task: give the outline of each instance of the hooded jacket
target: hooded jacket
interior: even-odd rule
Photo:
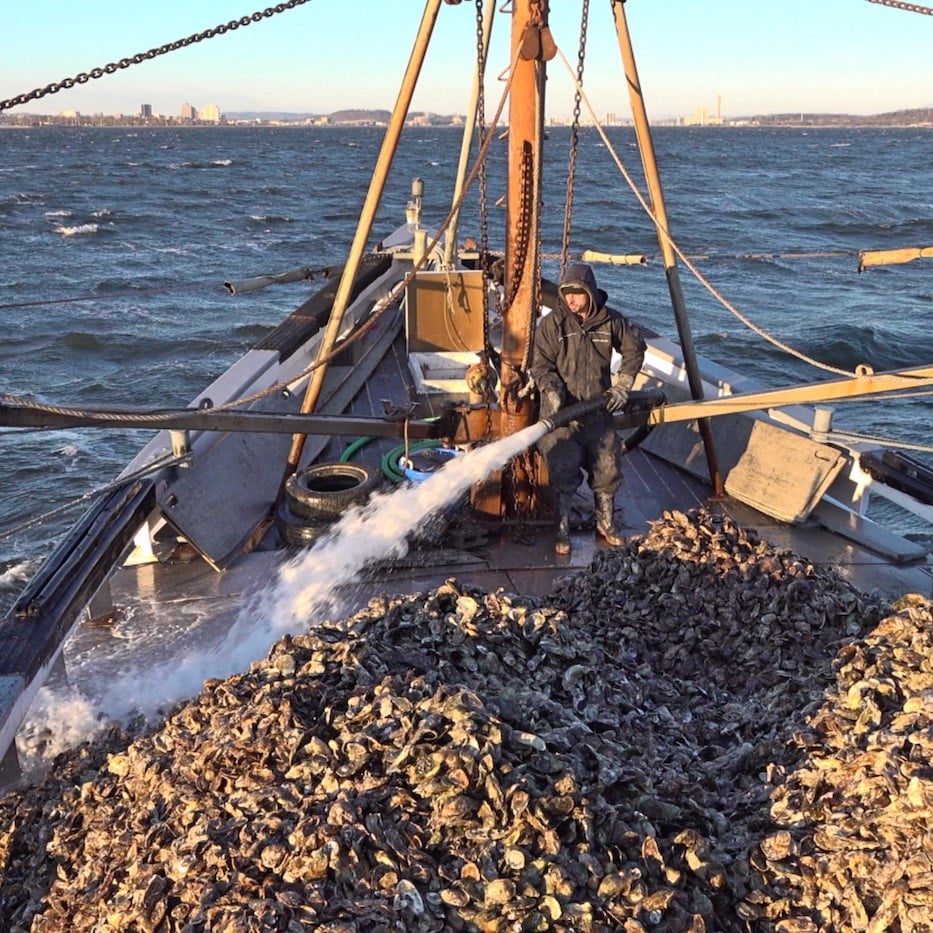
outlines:
[[[634,327],[628,324],[622,315],[606,306],[607,293],[597,287],[594,273],[588,264],[569,264],[559,286],[560,299],[556,308],[537,323],[531,372],[541,394],[550,389],[556,390],[562,398],[562,407],[603,395],[611,384],[611,361],[613,348],[620,353],[622,360],[619,376],[634,379],[641,367],[645,351],[644,340]],[[583,289],[590,297],[590,312],[585,319],[578,318],[565,304],[562,294],[569,289]],[[542,415],[546,416],[554,412],[542,410]]]

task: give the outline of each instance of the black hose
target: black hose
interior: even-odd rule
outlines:
[[[564,426],[575,420],[581,420],[599,410],[605,410],[607,399],[604,395],[595,399],[579,402],[561,409],[539,422],[545,425],[548,432]],[[626,406],[624,414],[629,416],[627,420],[631,423],[635,414],[653,409],[666,403],[666,397],[662,391],[657,389],[633,390]],[[623,453],[627,453],[636,448],[654,429],[655,425],[635,424],[636,430],[623,440]]]
[[[549,432],[555,429],[566,425],[575,420],[580,420],[593,413],[605,409],[607,399],[604,395],[594,399],[575,403],[559,410],[546,418],[540,419],[540,423],[544,424]]]

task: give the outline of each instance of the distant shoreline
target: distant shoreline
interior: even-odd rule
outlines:
[[[71,130],[79,129],[124,130],[210,130],[267,129],[339,131],[365,129],[384,129],[386,124],[341,124],[333,125],[290,123],[228,123],[211,124],[144,124],[48,123],[20,124],[0,123],[0,130],[22,131],[40,129]],[[875,124],[853,123],[835,124],[726,122],[719,124],[681,124],[670,122],[651,123],[652,129],[697,130],[724,130],[737,131],[774,129],[827,131],[847,129],[852,130],[933,130],[933,122],[913,124]],[[428,126],[412,124],[407,129],[462,130],[462,127],[440,124]],[[616,123],[603,128],[610,130],[634,130],[633,125]],[[548,131],[571,128],[564,123],[546,127]],[[582,126],[581,130],[592,129],[593,124]]]
[[[304,128],[340,129],[345,128],[386,127],[390,116],[387,111],[348,110],[325,115],[269,112],[232,112],[223,116],[220,121],[203,121],[163,116],[144,118],[139,116],[70,114],[64,115],[28,114],[0,114],[0,128],[76,127],[127,128],[196,128],[213,127]],[[933,108],[915,108],[872,115],[805,113],[758,114],[727,118],[708,118],[701,121],[687,117],[650,120],[652,126],[691,129],[723,128],[736,129],[750,128],[839,129],[843,128],[912,129],[933,127]],[[462,129],[464,116],[427,113],[411,113],[405,124],[410,127]],[[604,125],[610,128],[631,128],[632,120],[618,120]],[[569,121],[552,119],[547,124],[548,129],[571,125]],[[594,126],[588,122],[583,124],[583,129]]]

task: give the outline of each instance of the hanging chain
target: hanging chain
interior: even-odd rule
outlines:
[[[583,0],[581,18],[581,27],[579,45],[570,147],[561,256],[560,275],[563,279],[569,256],[573,210],[575,178],[578,147],[582,92],[581,93],[585,60],[589,0]]]
[[[478,79],[477,91],[476,122],[479,151],[483,151],[486,133],[485,118],[485,56],[483,0],[476,0],[476,55]],[[480,261],[483,274],[488,276],[488,196],[487,191],[488,177],[486,160],[482,159],[479,172],[480,244]],[[484,290],[484,313],[486,308],[485,288]]]
[[[521,176],[520,185],[520,212],[515,250],[517,261],[516,267],[511,270],[511,287],[505,303],[507,308],[511,307],[516,297],[519,285],[524,272],[524,264],[530,239],[532,215],[532,200],[534,192],[534,185],[531,147],[526,144],[522,152],[520,171]]]
[[[479,171],[480,246],[480,267],[482,274],[482,314],[483,344],[488,386],[492,385],[491,368],[492,364],[491,341],[489,329],[489,305],[488,286],[491,279],[489,263],[488,204],[488,181],[487,162],[483,158]],[[476,44],[477,82],[476,124],[479,153],[483,151],[487,130],[485,122],[485,75],[486,57],[483,0],[476,0]],[[491,392],[487,390],[484,394],[486,413],[486,439],[492,438],[492,403]]]
[[[129,67],[210,38],[221,35],[307,3],[310,0],[286,0],[271,7],[190,36],[106,65],[48,85],[0,102],[0,112],[87,82]]]
[[[902,10],[924,14],[933,15],[933,8],[923,6],[916,4],[904,2],[900,2],[900,0],[868,0],[871,2]]]
[[[535,312],[528,317],[527,328],[525,336],[524,351],[521,366],[523,372],[527,373],[530,366],[537,317],[543,305],[542,270],[542,252],[540,248],[540,235],[538,247],[535,251],[534,284]],[[535,209],[539,228],[543,204],[542,193],[539,188]]]
[[[489,345],[488,322],[488,298],[486,284],[489,275],[488,244],[489,240],[488,227],[488,176],[486,159],[482,159],[479,170],[480,251],[480,267],[483,274],[483,340],[484,350]],[[477,74],[477,98],[475,118],[479,151],[483,151],[487,131],[485,123],[485,70],[486,58],[484,36],[484,15],[483,0],[476,0],[476,52]]]

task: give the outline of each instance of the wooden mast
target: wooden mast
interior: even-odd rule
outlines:
[[[320,365],[312,372],[300,410],[303,415],[315,409],[323,384],[327,368],[326,360],[336,345],[352,289],[385,185],[437,17],[441,0],[427,0],[414,46],[385,136],[356,231],[322,339],[318,355]],[[306,435],[295,434],[288,459],[283,483],[298,467]]]
[[[657,235],[665,267],[670,295],[682,350],[688,383],[693,399],[703,399],[703,389],[679,277],[675,253],[672,246],[659,172],[657,166],[651,133],[624,10],[624,0],[612,0],[617,36],[628,85],[636,134],[656,225]],[[707,465],[714,496],[723,496],[723,482],[709,422],[701,416],[697,422],[707,458]]]
[[[507,306],[503,324],[500,402],[503,418],[503,434],[527,425],[530,406],[521,404],[517,394],[529,362],[531,337],[538,301],[540,256],[539,251],[542,146],[544,133],[545,55],[547,44],[552,46],[547,28],[548,0],[513,0],[511,47],[512,72],[509,105],[507,214],[504,282]]]
[[[548,0],[514,0],[512,12],[511,50],[512,71],[509,104],[507,210],[504,285],[506,306],[503,313],[503,323],[499,399],[499,433],[503,435],[514,433],[531,424],[534,416],[533,405],[519,394],[526,383],[532,348],[531,343],[539,301],[540,277],[540,236],[541,174],[545,100],[546,60],[553,57],[556,51],[547,26]],[[509,488],[501,489],[500,514],[515,516],[527,512],[532,496],[531,457],[513,460],[504,477]]]

